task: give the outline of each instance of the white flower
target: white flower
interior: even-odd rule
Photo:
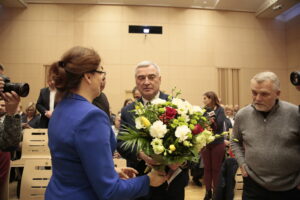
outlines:
[[[195,114],[193,113],[200,112],[203,116],[204,112],[203,109],[199,106],[191,106],[189,110],[190,115],[191,114]]]
[[[162,139],[156,138],[154,138],[151,143],[152,146],[155,154],[159,154],[163,153],[165,149],[162,143],[163,142]]]
[[[151,143],[152,146],[162,145],[163,144],[163,140],[158,138],[154,138]]]
[[[166,103],[166,100],[160,99],[161,98],[157,98],[153,100],[152,99],[151,104],[155,105],[159,104],[163,104]]]
[[[185,125],[181,126],[179,126],[176,128],[175,135],[178,139],[179,137],[179,142],[183,142],[184,141],[188,138],[188,134],[192,133],[191,132],[191,130]]]
[[[139,129],[146,128],[144,125],[143,120],[142,122],[142,117],[137,117],[135,120],[136,128]]]
[[[173,100],[172,98],[172,103],[176,105],[178,107],[177,112],[181,115],[186,115],[189,110],[192,106],[189,102],[185,101],[181,100],[183,99],[174,98]]]
[[[165,148],[162,146],[153,146],[154,153],[156,154],[160,154],[164,152]]]
[[[189,122],[190,120],[190,119],[189,115],[185,114],[181,115],[181,118],[182,116],[185,120],[185,122]]]
[[[163,138],[167,132],[168,131],[166,125],[164,125],[162,121],[155,121],[152,126],[151,125],[149,132],[150,130],[150,135],[155,138]]]

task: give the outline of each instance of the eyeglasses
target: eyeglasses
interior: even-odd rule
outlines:
[[[106,72],[105,71],[97,70],[93,70],[95,71],[91,71],[93,72],[106,75]]]

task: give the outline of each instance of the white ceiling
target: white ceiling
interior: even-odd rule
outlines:
[[[22,0],[27,3],[52,3],[75,4],[100,4],[123,5],[132,5],[155,6],[178,7],[193,8],[216,9],[219,10],[243,11],[250,12],[255,12],[266,2],[271,0]]]
[[[246,12],[251,12],[255,13],[257,17],[264,18],[276,18],[283,21],[288,21],[291,17],[295,16],[300,15],[300,0],[0,0],[0,6],[9,7],[17,7],[26,8],[28,4],[40,3],[49,4],[87,4],[91,5],[95,4],[102,5],[125,5],[148,6],[178,7],[187,8],[209,9],[216,10],[241,11]]]

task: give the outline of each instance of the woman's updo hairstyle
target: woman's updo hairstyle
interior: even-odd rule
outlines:
[[[60,94],[61,99],[62,98],[71,93],[72,90],[76,90],[79,86],[82,78],[84,74],[89,72],[93,72],[98,69],[99,65],[100,65],[101,59],[99,55],[95,50],[83,47],[77,46],[72,48],[65,53],[60,61],[53,63],[50,67],[49,73],[50,73],[55,83],[55,87]]]

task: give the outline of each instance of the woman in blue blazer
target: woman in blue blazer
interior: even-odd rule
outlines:
[[[109,119],[106,114],[91,103],[93,99],[101,94],[101,86],[103,79],[105,73],[100,65],[101,60],[97,52],[91,49],[80,47],[74,47],[66,52],[61,61],[53,63],[50,68],[50,72],[54,74],[55,86],[58,92],[58,99],[61,100],[57,106],[51,118],[48,131],[49,137],[49,146],[52,158],[52,168],[53,174],[46,191],[45,200],[121,200],[134,199],[138,197],[147,195],[150,186],[158,186],[166,180],[165,176],[161,176],[158,172],[153,171],[148,175],[135,177],[136,170],[125,168],[118,173],[115,169],[112,156],[116,145],[115,137],[110,125]]]

